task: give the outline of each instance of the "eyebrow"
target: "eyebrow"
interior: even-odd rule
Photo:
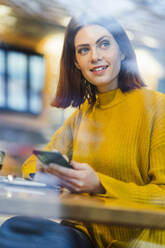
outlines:
[[[110,36],[106,35],[105,35],[101,37],[96,41],[96,45],[97,44],[103,39],[106,38],[110,38]],[[87,43],[85,44],[80,44],[76,46],[76,49],[80,47],[84,47],[90,45]]]

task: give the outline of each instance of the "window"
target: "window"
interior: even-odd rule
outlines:
[[[158,91],[159,91],[165,94],[165,77],[163,77],[159,79],[158,82]]]
[[[0,93],[0,107],[5,105],[5,53],[4,51],[0,49],[0,90],[1,88]]]
[[[0,47],[0,105],[0,109],[6,111],[10,111],[27,113],[32,114],[39,114],[42,110],[42,91],[44,83],[45,77],[45,66],[44,59],[43,55],[35,53],[31,51],[22,50],[11,47]]]

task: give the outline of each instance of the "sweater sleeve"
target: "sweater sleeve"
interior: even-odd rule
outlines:
[[[164,95],[157,104],[156,109],[153,120],[151,140],[150,146],[149,159],[149,168],[148,173],[150,180],[149,184],[143,185],[138,185],[133,182],[127,182],[121,181],[103,174],[102,173],[98,173],[100,180],[106,191],[104,196],[118,198],[124,200],[131,200],[136,202],[162,204],[165,200],[165,100]]]
[[[76,132],[75,128],[78,128],[78,124],[80,120],[81,116],[81,112],[80,110],[76,110],[64,123],[62,127],[57,130],[50,141],[43,149],[43,150],[47,150],[51,151],[55,149],[59,150],[62,154],[66,154],[69,158],[70,159],[72,158],[73,144],[73,137],[75,132]],[[37,159],[35,155],[33,155],[27,159],[24,163],[22,167],[22,175],[24,178],[28,178],[32,175],[30,174],[35,174],[36,170],[36,161]]]

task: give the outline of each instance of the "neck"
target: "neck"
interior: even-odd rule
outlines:
[[[104,85],[97,86],[97,89],[99,93],[104,93],[118,88],[118,78],[116,78],[110,83],[108,83]]]

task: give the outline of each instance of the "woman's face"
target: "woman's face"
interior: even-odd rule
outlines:
[[[76,58],[75,64],[82,73],[85,79],[89,81],[92,84],[96,86],[99,92],[105,92],[114,89],[118,87],[118,76],[120,71],[121,57],[119,46],[109,31],[103,27],[98,25],[90,25],[86,26],[79,30],[75,37],[75,43],[74,41]]]

